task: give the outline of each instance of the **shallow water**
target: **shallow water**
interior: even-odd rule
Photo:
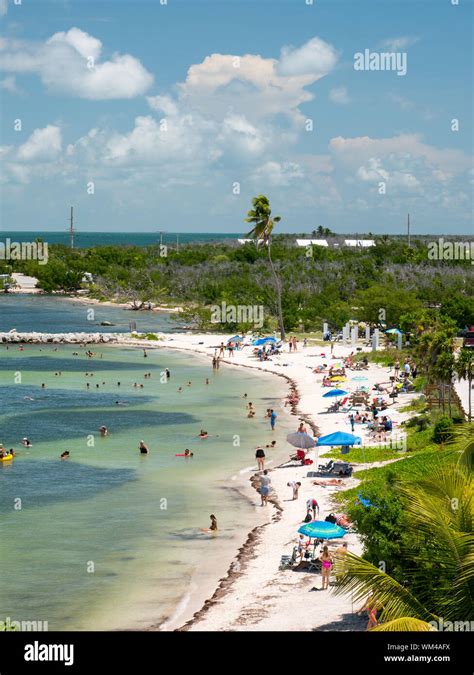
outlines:
[[[88,359],[77,347],[25,346],[25,351],[0,345],[0,442],[19,451],[13,462],[0,463],[0,558],[7,573],[0,582],[0,619],[48,621],[50,630],[137,628],[160,623],[186,604],[191,594],[215,579],[255,523],[258,498],[242,497],[241,486],[249,479],[256,444],[276,438],[279,448],[295,423],[279,406],[287,387],[283,379],[223,365],[214,373],[206,359],[166,350],[150,350],[145,361],[141,350],[101,348],[102,358]],[[277,431],[273,435],[262,415],[267,407],[278,409]],[[220,530],[215,537],[199,530],[208,527],[210,513],[217,514]],[[246,417],[244,391],[254,403],[258,414],[252,421]],[[141,438],[150,446],[150,455],[141,457],[136,446]],[[196,453],[191,460],[174,456],[187,448]],[[111,434],[103,439],[97,431],[102,424],[108,425]],[[169,383],[161,383],[164,368],[172,370]],[[212,435],[204,441],[196,436],[203,427]],[[34,445],[28,450],[19,443],[26,435]],[[59,453],[69,449],[72,458],[60,462]],[[143,378],[144,372],[152,372],[151,378]],[[145,385],[135,389],[134,382]]]
[[[6,294],[0,293],[0,332],[7,332],[15,328],[19,332],[28,332],[32,331],[50,333],[85,332],[130,332],[130,322],[135,322],[137,332],[169,332],[179,327],[183,323],[175,320],[173,316],[163,312],[133,311],[124,308],[99,305],[94,305],[73,301],[55,296]],[[101,322],[111,322],[114,326],[100,326]]]

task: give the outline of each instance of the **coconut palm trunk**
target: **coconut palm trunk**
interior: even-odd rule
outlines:
[[[277,273],[272,259],[271,252],[271,237],[268,242],[268,255],[270,267],[273,275],[276,294],[277,310],[279,327],[282,341],[284,340],[286,335],[283,318],[282,306],[282,302],[281,283]]]

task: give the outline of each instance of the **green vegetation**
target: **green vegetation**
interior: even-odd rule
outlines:
[[[364,544],[364,554],[362,558],[350,554],[344,566],[338,570],[339,580],[336,593],[354,593],[355,600],[364,600],[368,593],[381,611],[378,630],[427,630],[427,622],[438,618],[461,620],[472,619],[474,611],[473,564],[474,556],[472,528],[472,466],[474,454],[474,431],[472,425],[456,425],[451,418],[436,411],[426,412],[424,398],[419,398],[406,407],[421,412],[404,424],[407,434],[407,454],[396,453],[400,461],[356,472],[361,485],[337,495],[336,499],[354,524]],[[366,450],[368,462],[392,459],[393,451],[375,448]],[[351,452],[350,462],[361,463],[362,453],[360,448]]]
[[[469,620],[473,618],[474,606],[474,540],[472,532],[472,503],[473,493],[472,470],[474,451],[472,428],[466,428],[463,435],[450,448],[440,452],[424,452],[383,468],[368,471],[361,488],[343,494],[347,510],[363,540],[365,550],[363,559],[350,553],[343,562],[337,562],[336,569],[339,578],[335,593],[340,594],[352,593],[355,601],[364,600],[370,593],[370,603],[380,611],[378,630],[387,631],[414,630],[430,630],[429,622],[441,617],[445,620]],[[358,493],[370,503],[363,506],[354,493]]]
[[[271,207],[264,196],[259,196],[250,216],[256,237],[262,228],[270,235],[269,246],[250,243],[241,246],[235,241],[183,245],[177,250],[170,247],[164,252],[158,246],[102,246],[91,249],[72,249],[59,245],[49,246],[49,264],[41,266],[34,261],[13,262],[3,267],[35,276],[44,290],[73,292],[88,285],[81,282],[86,271],[94,277],[89,291],[93,297],[128,302],[137,309],[148,302],[183,305],[199,328],[232,332],[246,327],[235,323],[211,324],[210,306],[224,302],[228,305],[264,306],[264,331],[278,326],[282,315],[284,331],[312,332],[321,330],[323,321],[327,321],[332,329],[340,329],[349,318],[381,327],[379,310],[384,308],[387,326],[398,326],[410,336],[410,345],[416,344],[426,330],[436,322],[450,321],[456,332],[474,323],[474,270],[468,261],[437,261],[428,259],[426,246],[422,239],[413,241],[411,248],[401,238],[375,237],[376,245],[368,248],[326,247],[313,246],[311,250],[297,247],[292,236],[275,234],[273,226],[278,220],[265,211]]]

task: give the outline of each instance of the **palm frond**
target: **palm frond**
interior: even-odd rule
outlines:
[[[388,621],[370,629],[370,632],[426,632],[436,630],[433,626],[427,622],[410,617],[401,617],[403,618]]]
[[[342,560],[337,560],[335,566],[336,576],[340,577],[334,591],[336,595],[351,593],[356,602],[365,599],[370,593],[373,603],[377,606],[383,608],[382,618],[388,620],[398,619],[408,616],[424,621],[435,620],[436,616],[429,611],[404,587],[389,575],[365,560],[351,553],[347,553]]]

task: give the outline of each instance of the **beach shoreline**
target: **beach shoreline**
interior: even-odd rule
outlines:
[[[276,461],[269,466],[273,489],[267,512],[259,512],[258,477],[256,472],[240,481],[245,498],[253,500],[257,514],[255,527],[245,531],[225,573],[206,589],[207,599],[198,602],[191,591],[187,592],[186,605],[159,624],[151,623],[144,629],[149,631],[242,630],[324,630],[323,626],[330,625],[332,630],[361,630],[361,626],[354,614],[350,599],[326,594],[324,608],[316,606],[313,611],[307,611],[308,593],[319,581],[318,575],[277,570],[281,553],[291,554],[291,543],[302,520],[305,500],[316,495],[323,518],[335,509],[332,501],[334,494],[357,484],[357,478],[348,479],[343,487],[314,488],[306,476],[308,469],[318,468],[319,452],[311,451],[309,455],[314,461],[313,467],[294,466],[280,469],[276,463],[284,459],[280,451],[273,457]],[[254,370],[269,377],[275,375],[285,379],[290,388],[295,387],[300,395],[297,405],[285,407],[282,400],[281,410],[295,418],[295,432],[298,420],[302,420],[317,434],[334,432],[345,424],[343,416],[325,412],[326,402],[322,397],[324,391],[312,368],[322,360],[331,362],[325,347],[313,346],[291,354],[286,351],[272,361],[261,362],[255,359],[250,346],[238,351],[233,358],[222,358],[221,368],[242,367]],[[213,353],[228,337],[218,334],[163,333],[157,342],[121,336],[104,346],[121,347],[134,347],[149,350],[169,350],[186,352],[210,363]],[[268,589],[262,597],[263,607],[269,598],[276,610],[276,620],[264,610],[258,611],[251,605],[261,589]],[[388,377],[380,366],[371,363],[366,373],[369,386]],[[285,499],[290,491],[286,483],[298,480],[302,483],[300,500],[293,502]],[[345,536],[353,553],[362,554],[362,546],[356,532]],[[341,359],[350,353],[351,348],[337,345],[335,349]],[[288,457],[291,449],[289,445],[285,453]],[[403,403],[411,399],[409,394]]]

